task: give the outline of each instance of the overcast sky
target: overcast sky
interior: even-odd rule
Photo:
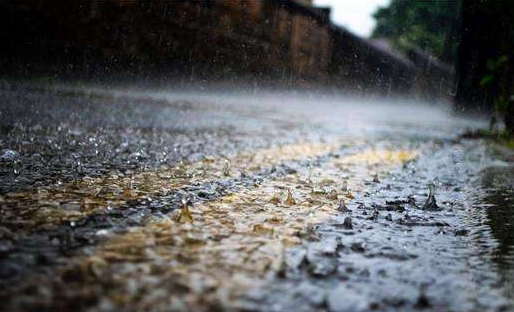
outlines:
[[[387,6],[390,2],[390,0],[314,0],[314,4],[317,6],[330,6],[332,10],[331,14],[332,20],[335,24],[343,26],[350,30],[354,33],[361,36],[368,37],[371,33],[375,25],[374,19],[371,15],[375,12],[378,7]]]

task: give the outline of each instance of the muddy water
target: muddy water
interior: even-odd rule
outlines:
[[[0,204],[2,215],[0,262],[2,310],[131,310],[182,311],[239,310],[276,311],[485,311],[505,311],[513,308],[512,166],[497,160],[484,142],[461,140],[457,135],[467,128],[481,127],[484,123],[452,116],[444,106],[427,105],[404,100],[367,100],[308,93],[202,93],[162,90],[120,90],[61,88],[52,92],[14,87],[3,91],[1,148],[17,151],[16,163],[3,162],[0,167],[2,176]],[[434,185],[435,201],[427,203],[430,185]]]

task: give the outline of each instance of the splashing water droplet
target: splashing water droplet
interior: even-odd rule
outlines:
[[[344,220],[343,224],[346,229],[353,229],[353,226],[351,217],[346,217]]]
[[[223,175],[226,176],[230,176],[230,169],[231,165],[229,160],[225,160],[224,162],[223,171]]]
[[[348,192],[348,182],[345,180],[344,180],[341,188],[343,192]]]
[[[182,206],[178,215],[176,219],[177,222],[182,223],[191,223],[193,222],[193,218],[191,213],[189,209],[190,201],[190,200],[185,197],[183,197],[181,201],[182,202]]]
[[[17,161],[20,156],[19,153],[13,150],[7,149],[5,149],[0,151],[0,162],[13,162]]]
[[[435,195],[436,185],[433,183],[429,183],[428,185],[429,193],[429,197],[433,196]]]
[[[432,181],[434,194],[435,196],[435,192],[442,186],[442,184],[437,176],[433,181],[433,183]]]
[[[333,200],[337,200],[338,198],[338,194],[336,190],[334,189],[332,189],[328,194],[327,198]]]
[[[435,196],[435,191],[436,187],[434,183],[432,182],[428,184],[429,194],[427,199],[423,207],[424,210],[438,210],[439,208],[439,206],[437,204]]]
[[[345,199],[341,199],[339,203],[338,210],[339,211],[346,213],[352,212],[351,211],[351,210],[347,208],[346,204],[344,200]]]
[[[287,200],[286,198],[285,204],[290,205],[288,206],[295,205],[296,203],[296,202],[293,196],[292,191],[291,189],[288,189]]]

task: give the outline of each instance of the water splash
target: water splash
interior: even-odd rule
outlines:
[[[0,162],[8,163],[12,163],[18,160],[20,156],[19,153],[13,150],[8,149],[4,149],[0,151]]]
[[[226,159],[224,162],[224,164],[222,172],[224,176],[230,176],[231,166],[231,165],[230,161]]]
[[[296,202],[293,196],[292,191],[291,189],[288,189],[287,198],[285,202],[285,204],[291,206],[296,204]]]
[[[428,197],[423,206],[423,210],[437,210],[439,209],[439,205],[438,207],[435,196],[436,186],[434,182],[428,183],[429,193]]]
[[[339,203],[338,210],[339,211],[345,213],[350,213],[351,211],[346,205],[345,201],[343,200],[345,199],[341,199]]]
[[[344,181],[343,182],[341,189],[343,192],[348,192],[349,190],[348,186],[348,182],[346,180]]]
[[[343,224],[343,226],[347,229],[353,229],[353,226],[351,217],[345,217]]]
[[[176,221],[180,223],[191,223],[193,222],[193,218],[191,213],[189,209],[189,205],[192,204],[190,200],[184,197],[183,199],[182,197],[182,206],[179,213],[176,217]]]

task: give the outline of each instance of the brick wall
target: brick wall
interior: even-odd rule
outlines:
[[[97,77],[119,73],[172,78],[183,77],[194,79],[219,79],[247,77],[288,83],[330,84],[364,92],[395,93],[411,92],[420,76],[415,64],[385,52],[329,22],[329,10],[310,7],[309,1],[265,0],[191,0],[187,1],[149,0],[54,0],[49,7],[44,0],[19,0],[0,4],[0,40],[7,43],[1,53],[0,64],[5,71],[22,69],[25,73],[35,74],[51,71]]]
[[[51,7],[42,5],[42,0],[20,0],[11,9],[22,15],[33,16],[30,20],[40,20],[45,29],[40,29],[41,34],[28,33],[23,25],[5,25],[17,27],[21,33],[20,38],[32,41],[46,61],[73,64],[75,69],[90,61],[90,68],[105,66],[114,68],[133,64],[136,70],[154,64],[167,64],[170,71],[193,70],[231,72],[248,72],[262,75],[285,74],[303,79],[326,76],[330,47],[328,37],[327,21],[321,21],[317,14],[306,7],[287,1],[212,0],[208,1],[122,0],[100,0],[54,1]],[[22,50],[22,55],[28,55],[22,43],[13,49]]]

